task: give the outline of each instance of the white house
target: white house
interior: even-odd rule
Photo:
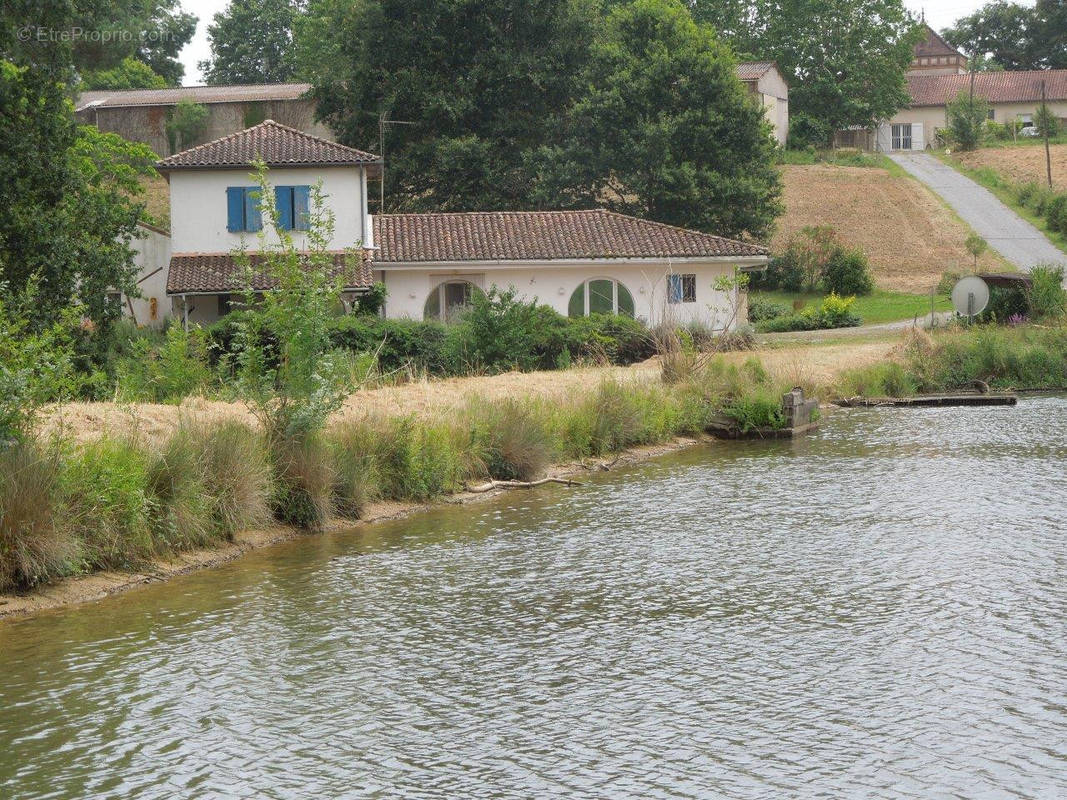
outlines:
[[[787,144],[789,125],[789,113],[788,84],[776,65],[773,61],[739,62],[736,67],[736,75],[750,93],[764,109],[766,117],[773,127],[776,141],[783,147]]]
[[[478,290],[514,287],[522,297],[548,305],[563,315],[580,316],[595,313],[617,313],[638,317],[653,325],[663,321],[700,322],[721,328],[731,323],[737,297],[714,287],[721,277],[732,278],[738,269],[760,268],[767,263],[767,250],[763,247],[602,210],[581,211],[489,212],[375,215],[372,266],[375,278],[387,287],[386,313],[388,317],[448,318]]]
[[[232,253],[243,245],[254,256],[264,224],[258,202],[258,191],[250,166],[257,159],[268,165],[268,182],[274,191],[277,208],[297,247],[306,244],[307,217],[313,187],[319,182],[336,221],[330,245],[338,271],[345,270],[345,291],[359,293],[372,285],[364,258],[356,257],[357,267],[345,269],[346,251],[371,247],[372,231],[367,209],[367,177],[380,171],[382,161],[376,156],[267,120],[258,125],[163,159],[156,166],[170,184],[171,251],[166,286],[175,311],[188,323],[209,324],[229,311],[232,294],[242,290],[241,269]],[[270,288],[265,276],[257,274],[253,288],[260,290]],[[267,225],[268,242],[278,242],[277,232]]]
[[[233,295],[242,290],[240,269],[232,251],[246,245],[255,263],[258,234],[263,226],[249,164],[263,159],[284,224],[300,247],[313,185],[321,181],[323,197],[336,219],[330,247],[347,293],[362,293],[378,281],[388,292],[384,312],[389,318],[450,319],[469,302],[473,292],[514,287],[521,297],[549,305],[563,314],[620,313],[648,321],[700,322],[720,328],[733,323],[739,297],[716,283],[738,271],[763,267],[769,252],[761,246],[600,210],[368,215],[367,179],[380,173],[379,157],[269,121],[177,154],[157,164],[170,183],[172,227],[165,285],[172,310],[188,324],[208,324],[228,313]],[[256,275],[253,289],[271,288],[266,276]]]

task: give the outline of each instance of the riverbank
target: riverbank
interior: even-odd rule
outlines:
[[[218,546],[184,551],[153,560],[136,571],[109,570],[65,577],[23,592],[0,594],[0,621],[30,616],[71,606],[82,605],[200,570],[228,563],[250,552],[314,534],[291,526],[273,524],[268,527],[238,532],[230,542],[223,542]],[[354,530],[370,524],[400,519],[431,509],[449,505],[473,504],[487,501],[509,491],[526,491],[499,488],[483,492],[462,491],[427,502],[378,501],[367,504],[358,520],[331,517],[320,532],[332,532]],[[698,445],[708,445],[719,440],[707,434],[693,437],[677,437],[670,442],[630,448],[610,459],[591,462],[572,462],[553,466],[547,472],[547,477],[579,479],[590,472],[630,465]]]

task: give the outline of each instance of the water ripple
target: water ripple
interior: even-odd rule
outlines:
[[[420,798],[661,797],[1053,797],[1067,795],[1067,670],[1064,651],[1067,610],[1067,399],[1028,398],[1017,409],[867,410],[834,414],[817,437],[801,441],[738,443],[685,452],[571,489],[552,488],[274,548],[211,571],[78,609],[0,626],[0,796],[18,798],[119,797],[416,797]]]

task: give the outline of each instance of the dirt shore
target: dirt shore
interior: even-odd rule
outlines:
[[[316,534],[281,525],[276,525],[265,529],[241,532],[234,541],[215,548],[186,551],[169,558],[154,561],[145,569],[135,572],[106,571],[66,578],[24,593],[0,595],[0,624],[7,619],[21,618],[64,607],[83,604],[192,572],[232,561],[249,551]],[[459,492],[429,503],[378,502],[367,506],[361,520],[330,519],[323,531],[351,530],[373,523],[403,518],[418,512],[446,505],[482,502],[508,491],[527,491],[523,489],[496,489],[486,492]],[[594,460],[556,465],[547,472],[551,477],[580,479],[591,472],[635,463],[699,444],[717,441],[708,436],[697,438],[680,437],[668,443],[630,449],[619,455],[617,460]]]

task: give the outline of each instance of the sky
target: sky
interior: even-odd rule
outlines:
[[[197,66],[198,61],[205,59],[211,54],[207,34],[207,27],[216,13],[223,10],[228,4],[228,0],[181,0],[181,5],[185,10],[195,14],[200,18],[194,39],[180,52],[180,59],[185,67],[184,85],[193,85],[202,83],[202,76]],[[905,6],[916,15],[924,11],[928,23],[937,30],[950,26],[957,18],[969,14],[985,4],[986,0],[905,0]],[[1033,5],[1034,0],[1015,0],[1026,5]]]

